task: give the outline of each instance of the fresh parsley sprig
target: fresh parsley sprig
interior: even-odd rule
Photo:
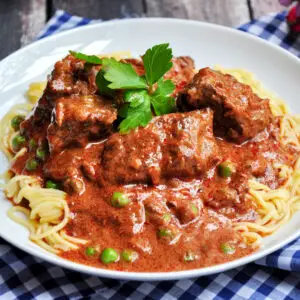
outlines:
[[[120,124],[119,129],[120,133],[126,133],[135,128],[139,126],[143,126],[144,127],[150,122],[152,118],[151,103],[151,98],[146,90],[130,90],[125,92],[124,96],[125,104],[119,112],[119,115],[124,118]]]
[[[164,44],[160,44],[153,47],[147,50],[146,52],[142,57],[144,65],[146,79],[149,86],[151,88],[153,84],[157,82],[161,78],[163,77],[165,73],[169,71],[173,65],[172,61],[172,49],[170,48],[168,42]]]
[[[172,81],[163,79],[163,76],[172,68],[172,51],[168,44],[160,44],[148,49],[142,57],[145,70],[145,76],[139,76],[134,70],[131,64],[120,62],[112,58],[108,59],[103,59],[104,78],[109,82],[108,88],[115,90],[116,89],[125,90],[124,95],[124,104],[119,114],[123,119],[119,126],[120,133],[126,133],[139,126],[145,126],[151,121],[153,114],[158,115],[166,114],[174,111],[175,103],[174,98],[171,97],[175,87]],[[101,83],[98,88],[103,90]]]
[[[124,90],[133,89],[146,89],[147,85],[146,81],[144,77],[140,77],[135,71],[132,65],[124,63],[118,61],[114,58],[104,58],[103,61],[104,78],[111,83],[107,86],[111,89],[117,90],[120,89]]]
[[[87,63],[101,65],[102,63],[102,61],[98,56],[94,55],[87,55],[79,52],[73,51],[70,50],[69,53],[76,58],[79,59],[86,61]]]
[[[98,73],[96,77],[96,83],[101,94],[107,95],[113,97],[118,90],[123,91],[123,103],[118,113],[122,120],[119,126],[120,133],[126,133],[139,126],[145,127],[151,120],[154,114],[157,116],[173,112],[175,108],[175,100],[171,95],[176,87],[171,80],[164,80],[163,77],[173,66],[172,59],[172,50],[167,43],[154,46],[146,51],[142,58],[144,64],[145,72],[145,76],[139,76],[135,71],[131,64],[118,61],[113,58],[105,58],[101,59],[96,56],[91,56],[76,52],[70,52],[74,57],[84,60],[89,63],[98,64],[102,64],[102,68]]]

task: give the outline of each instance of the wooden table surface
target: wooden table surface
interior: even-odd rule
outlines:
[[[105,20],[125,16],[169,17],[191,19],[205,21],[230,26],[236,26],[268,13],[281,11],[283,7],[279,5],[278,0],[0,0],[0,59],[6,56],[17,49],[33,41],[38,33],[57,9],[63,9],[70,13],[91,18],[100,18]]]

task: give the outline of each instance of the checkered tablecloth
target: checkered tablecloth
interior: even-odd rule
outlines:
[[[114,299],[118,300],[127,299],[201,299],[205,300],[214,299],[300,299],[300,239],[293,242],[282,249],[254,263],[219,274],[188,280],[161,282],[141,282],[109,280],[81,274],[63,269],[33,257],[10,245],[0,238],[0,299]],[[269,15],[242,26],[239,29],[258,36],[279,45],[300,57],[300,39],[288,34],[288,30],[285,20],[285,12],[274,15]],[[42,38],[58,32],[91,23],[100,22],[102,20],[92,20],[70,15],[63,11],[57,11],[55,15],[40,34],[38,38]]]

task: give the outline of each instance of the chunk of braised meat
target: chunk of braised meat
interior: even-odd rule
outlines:
[[[111,101],[99,96],[77,96],[63,97],[56,100],[55,108],[53,112],[51,124],[49,126],[47,136],[50,148],[50,152],[58,152],[69,145],[83,147],[89,141],[106,137],[108,135],[113,131],[112,125],[117,117],[117,110],[113,106]]]
[[[172,213],[173,213],[182,225],[186,225],[196,220],[198,220],[202,213],[202,201],[199,199],[193,199],[189,192],[185,193],[184,192],[183,190],[181,194],[172,192],[168,198],[167,204]]]
[[[102,180],[112,184],[137,183],[146,183],[159,184],[164,178],[183,177],[192,177],[203,174],[216,162],[218,154],[217,145],[212,132],[212,111],[209,109],[187,113],[176,113],[154,118],[148,126],[144,128],[139,128],[125,135],[116,133],[109,137],[105,143],[101,162],[102,166]]]
[[[98,89],[96,82],[96,77],[99,71],[101,70],[102,66],[103,65],[93,65],[86,63],[84,67],[84,70],[80,72],[80,76],[79,78],[86,81],[88,84],[89,89],[91,94],[97,93]]]
[[[240,143],[252,138],[270,124],[272,120],[272,115],[269,104],[269,100],[258,97],[252,90],[250,86],[238,82],[233,76],[215,71],[209,68],[203,68],[194,77],[193,81],[188,85],[183,93],[179,96],[178,103],[179,108],[186,110],[208,107],[212,107],[215,111],[214,118],[214,130],[216,134],[227,137],[232,140]]]
[[[48,99],[46,89],[43,95],[35,106],[34,108],[24,121],[20,124],[20,128],[21,134],[29,138],[36,136],[36,139],[43,140],[45,139],[46,131],[51,119],[51,115],[53,107],[52,106]]]
[[[179,92],[183,91],[183,90],[187,84],[191,82],[195,74],[195,65],[193,59],[188,56],[182,56],[178,57],[172,58],[173,66],[165,75],[164,78],[172,80],[176,87],[175,91],[172,96],[177,96]]]
[[[172,58],[173,66],[165,75],[164,78],[172,80],[176,88],[172,96],[176,96],[179,92],[183,90],[187,83],[191,82],[194,76],[195,72],[195,67],[193,59],[187,56],[181,56]],[[145,72],[143,62],[139,59],[124,59],[123,62],[131,64],[138,75],[144,75]]]
[[[55,63],[54,68],[49,78],[45,91],[30,115],[21,125],[21,130],[23,134],[31,137],[38,131],[45,133],[45,128],[50,123],[52,111],[55,106],[57,97],[68,96],[72,94],[81,95],[87,95],[94,94],[96,90],[94,82],[95,78],[94,73],[90,72],[86,77],[85,62],[76,58],[69,54],[67,57]]]
[[[178,227],[178,223],[179,224],[167,205],[164,196],[158,193],[153,192],[152,194],[145,199],[144,199],[143,203],[144,205],[147,218],[154,224],[159,227],[163,227],[170,224],[174,224],[172,226]]]
[[[59,153],[52,154],[49,158],[45,163],[43,167],[43,176],[57,182],[61,182],[63,187],[67,192],[73,193],[79,193],[83,191],[85,187],[80,183],[83,183],[85,178],[96,180],[96,178],[89,178],[93,176],[91,175],[97,176],[96,172],[97,168],[93,168],[99,163],[99,155],[103,148],[103,144],[94,143],[96,144],[90,144],[83,148],[68,148]],[[88,169],[90,173],[87,172],[87,166],[90,169]]]
[[[45,95],[39,100],[38,103],[24,121],[20,125],[20,130],[21,134],[27,137],[28,139],[33,138],[37,141],[44,141],[46,137],[47,128],[50,122],[52,109]]]
[[[83,158],[81,156],[77,151],[67,150],[69,151],[64,151],[56,155],[50,157],[45,164],[43,168],[44,176],[47,178],[51,178],[57,182],[61,182],[64,190],[70,193],[74,192],[79,194],[84,191],[84,183],[80,169],[81,162]]]
[[[100,65],[93,65],[87,64],[82,60],[77,59],[71,55],[69,55],[56,63],[50,76],[45,90],[41,98],[30,115],[21,125],[21,132],[30,138],[38,131],[45,134],[47,126],[49,125],[53,108],[56,106],[56,100],[62,97],[67,97],[71,95],[93,95],[99,91],[96,84],[96,76],[101,67]],[[165,78],[170,79],[174,82],[177,88],[174,94],[174,96],[191,80],[194,74],[194,64],[192,59],[188,57],[179,57],[173,59],[173,67],[165,76]],[[130,63],[139,75],[144,75],[144,67],[142,61],[138,59],[124,59],[123,62]]]
[[[174,216],[166,204],[165,200],[159,195],[154,193],[150,197],[146,198],[143,202],[145,208],[147,219],[156,229],[157,237],[161,240],[171,244],[175,243],[180,237],[181,234],[180,225],[177,218]]]
[[[61,95],[80,94],[89,94],[90,92],[87,82],[80,80],[79,76],[80,72],[83,72],[85,63],[84,61],[77,59],[73,55],[69,55],[63,59],[64,60],[59,61],[55,64],[54,69],[48,82],[47,88],[53,93],[57,96]]]
[[[237,173],[230,178],[226,179],[218,177],[218,174],[214,180],[214,186],[206,186],[202,189],[200,194],[202,199],[206,206],[210,207],[216,210],[220,210],[224,214],[233,217],[238,213],[244,213],[252,208],[252,202],[247,203],[247,199],[245,196],[249,188],[248,185],[248,177],[241,174],[239,170]]]

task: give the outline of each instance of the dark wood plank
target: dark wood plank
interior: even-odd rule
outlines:
[[[15,0],[3,1],[0,1],[0,40],[1,44],[0,51],[0,60],[6,56],[32,40],[42,28],[44,25],[46,17],[45,10],[45,0],[29,0],[25,1],[21,0]]]
[[[22,33],[21,24],[21,20],[19,14],[19,5],[22,0],[12,0],[7,2],[0,1],[0,28],[1,26],[0,35],[1,46],[0,49],[0,59],[1,59],[13,51],[17,49],[21,46],[21,37]],[[14,30],[12,35],[12,27]]]
[[[144,14],[144,9],[143,0],[52,0],[52,4],[51,8],[53,14],[56,9],[61,9],[73,14],[90,18],[108,20],[106,19],[118,18],[128,16],[128,17],[141,16]]]
[[[280,5],[278,0],[263,0],[265,1],[259,0],[251,0],[251,5],[253,13],[253,17],[256,18],[274,12],[278,12],[283,10],[284,8],[284,7]]]
[[[147,13],[147,16],[154,17],[172,17],[192,19],[198,20],[230,26],[236,26],[249,21],[250,19],[249,9],[247,4],[247,0],[145,0]]]
[[[27,5],[21,13],[22,32],[21,41],[21,46],[25,45],[33,41],[45,25],[46,19],[46,0],[27,0]]]

